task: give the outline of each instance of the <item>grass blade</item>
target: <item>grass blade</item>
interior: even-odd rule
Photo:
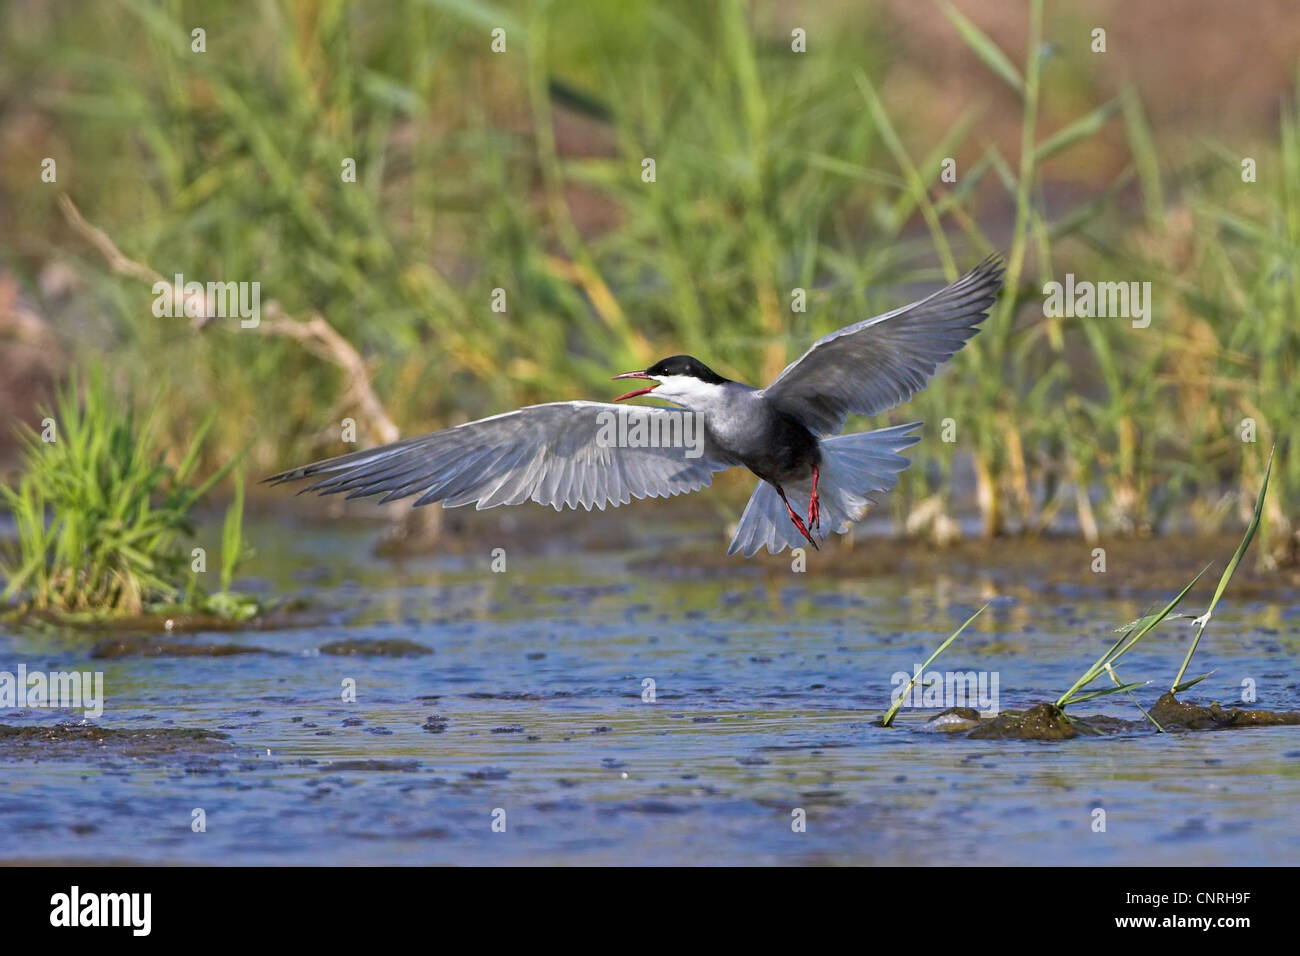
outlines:
[[[922,674],[929,666],[989,605],[986,603],[969,618],[933,652],[920,668]],[[906,687],[882,719],[882,726],[890,727],[897,713],[914,686],[918,675],[914,673]]]
[[[1210,603],[1204,615],[1197,619],[1197,631],[1170,690],[1177,692],[1205,629],[1234,572],[1239,565],[1257,530],[1261,519],[1266,494],[1270,478],[1275,446],[1270,453],[1265,473],[1255,505],[1253,514],[1242,540],[1220,579]]]
[[[1035,149],[1035,163],[1039,164],[1077,142],[1097,134],[1120,109],[1120,101],[1114,98],[1043,140]]]
[[[956,29],[965,43],[988,68],[1003,79],[1019,93],[1024,93],[1024,82],[1019,72],[1002,50],[982,31],[949,3],[944,3],[943,12]]]
[[[1135,706],[1143,715],[1156,729],[1158,733],[1164,733],[1163,727],[1155,719],[1140,703],[1132,692],[1131,686],[1127,691],[1127,695]],[[1123,687],[1123,683],[1118,674],[1110,665],[1107,665],[1106,670],[1112,681],[1118,687]]]
[[[1179,693],[1197,684],[1216,673],[1216,669],[1200,676],[1184,682],[1175,685],[1172,689],[1171,693]]]
[[[1141,681],[1090,692],[1073,697],[1070,702],[1077,703],[1092,699],[1119,693],[1128,692],[1149,685],[1151,681]]]
[[[1082,675],[1069,690],[1056,701],[1056,707],[1063,708],[1073,702],[1088,698],[1075,696],[1077,692],[1097,678],[1102,672],[1130,650],[1133,646],[1167,617],[1183,598],[1209,569],[1208,564],[1159,612],[1139,619],[1140,627],[1126,632],[1096,664]]]

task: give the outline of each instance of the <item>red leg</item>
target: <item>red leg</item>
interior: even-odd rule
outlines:
[[[819,469],[815,464],[812,468],[812,486],[808,517],[808,524],[819,528],[820,507],[819,502],[819,498],[817,489],[819,476]]]
[[[783,489],[780,486],[774,485],[786,507],[789,515],[798,530],[809,543],[812,544],[815,550],[820,550],[816,542],[811,536],[806,526],[803,521],[793,509],[790,504]]]

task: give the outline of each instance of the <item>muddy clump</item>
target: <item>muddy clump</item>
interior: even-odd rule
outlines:
[[[418,761],[412,760],[360,759],[362,760],[343,760],[333,762],[317,768],[323,773],[346,771],[375,772],[383,773],[412,772],[421,769]]]
[[[1153,718],[1167,729],[1204,730],[1238,729],[1248,727],[1300,725],[1300,712],[1275,712],[1263,710],[1248,710],[1235,707],[1224,710],[1217,701],[1205,707],[1178,700],[1172,692],[1166,692],[1157,701],[1150,711]]]
[[[291,624],[302,623],[302,613],[310,606],[302,598],[278,602],[261,610],[252,618],[228,617],[206,612],[186,609],[176,609],[129,615],[109,615],[97,612],[60,613],[48,610],[16,611],[4,615],[8,621],[93,632],[166,634],[204,631],[239,632],[276,629]]]
[[[1045,702],[1022,712],[1004,712],[993,718],[984,720],[966,736],[971,739],[1067,740],[1082,736],[1099,736],[1130,731],[1141,725],[1134,722],[1098,715],[1081,718],[1070,718],[1055,704]]]
[[[0,757],[24,757],[74,756],[90,751],[99,754],[109,752],[123,756],[149,757],[228,748],[229,735],[221,732],[184,728],[111,729],[88,724],[59,723],[45,726],[17,726],[0,724]]]
[[[1068,720],[1061,709],[1050,703],[1042,703],[1022,712],[1006,712],[984,721],[967,735],[972,739],[1013,739],[1058,740],[1071,739],[1080,735],[1080,731]]]
[[[338,656],[375,656],[398,657],[426,656],[434,653],[433,649],[423,644],[404,639],[348,640],[344,639],[328,643],[320,647],[320,653]]]
[[[277,652],[259,646],[231,643],[212,643],[159,641],[146,637],[121,637],[98,642],[92,649],[90,657],[100,659],[110,659],[134,657],[178,656],[221,657],[248,654],[273,654]]]

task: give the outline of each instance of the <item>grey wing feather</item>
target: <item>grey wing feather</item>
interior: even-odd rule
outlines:
[[[940,364],[956,353],[978,330],[1001,286],[1003,272],[999,258],[990,257],[962,278],[925,299],[841,329],[819,340],[799,359],[787,367],[762,393],[778,407],[796,417],[813,431],[824,436],[841,430],[848,414],[874,415],[905,401],[921,390]]]
[[[318,478],[302,492],[346,494],[349,499],[382,495],[381,503],[417,494],[416,506],[440,501],[448,508],[474,503],[480,509],[532,501],[560,509],[616,506],[647,497],[666,497],[708,487],[714,473],[736,464],[700,429],[699,456],[681,441],[682,427],[667,429],[667,417],[689,414],[675,409],[567,401],[533,406],[426,435],[313,463],[266,478],[269,483]],[[619,417],[626,423],[622,435],[634,434],[639,423],[647,436],[680,436],[676,445],[630,447],[620,442]]]

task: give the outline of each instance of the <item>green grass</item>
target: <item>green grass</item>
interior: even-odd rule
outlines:
[[[257,606],[230,593],[230,579],[240,554],[241,494],[227,514],[220,601],[214,606],[196,581],[185,540],[193,536],[193,510],[225,473],[220,470],[197,482],[196,471],[208,425],[199,428],[178,464],[167,465],[155,414],[139,422],[129,402],[122,403],[101,372],[91,372],[80,390],[76,376],[62,388],[40,431],[24,427],[21,432],[23,473],[14,486],[0,485],[0,496],[14,518],[19,535],[10,552],[0,562],[7,584],[0,601],[13,601],[20,610],[96,618],[142,614],[165,606],[245,617]]]
[[[1300,114],[1290,101],[1263,142],[1228,146],[1206,141],[1190,155],[1161,156],[1137,90],[1101,98],[1077,87],[1080,62],[1050,51],[1063,27],[1032,0],[1024,49],[1004,50],[952,6],[940,4],[953,32],[1019,107],[1018,148],[1008,155],[986,135],[976,101],[938,136],[918,136],[915,107],[890,96],[891,24],[875,9],[809,10],[809,53],[791,53],[787,23],[762,4],[642,2],[602,5],[405,0],[377,7],[290,0],[202,9],[210,52],[190,52],[191,4],[115,0],[33,27],[6,6],[2,102],[29,104],[51,133],[12,161],[35,169],[45,154],[60,160],[60,185],[126,252],[167,276],[257,282],[293,316],[322,315],[372,361],[376,390],[406,433],[544,400],[609,397],[608,375],[681,350],[695,353],[731,377],[763,383],[818,336],[949,279],[993,250],[1007,257],[1007,289],[983,331],[897,419],[929,423],[889,507],[901,518],[917,500],[935,497],[955,511],[954,461],[970,456],[986,535],[1072,525],[1087,537],[1162,529],[1189,512],[1206,531],[1221,526],[1225,485],[1244,502],[1260,476],[1239,435],[1244,418],[1282,451],[1259,532],[1267,554],[1285,558],[1300,489],[1300,457],[1285,453],[1300,440]],[[183,322],[153,318],[148,289],[110,274],[76,238],[50,231],[57,191],[5,185],[16,228],[4,233],[4,261],[36,296],[41,266],[51,258],[82,257],[77,271],[93,280],[73,311],[96,317],[69,335],[106,350],[140,383],[186,368],[161,414],[160,435],[181,436],[220,405],[202,463],[210,471],[249,441],[249,466],[265,473],[310,456],[340,451],[339,421],[358,412],[336,368],[293,343],[226,326],[198,334]],[[1093,280],[1152,281],[1156,305],[1151,325],[1042,316],[1042,284],[1069,271]],[[1051,192],[1099,140],[1127,148],[1129,163],[1113,180],[1072,205]],[[1241,182],[1240,155],[1258,159],[1259,182]],[[508,53],[490,52],[488,30],[507,28]],[[960,157],[957,183],[940,181],[940,162]],[[956,420],[956,444],[936,438],[944,418]],[[357,183],[341,182],[340,162],[356,159]],[[656,159],[657,181],[641,181],[643,158]],[[807,312],[791,310],[793,289],[807,290]],[[507,313],[490,310],[495,288],[506,290]]]
[[[1241,542],[1225,568],[1205,613],[1196,619],[1196,633],[1171,687],[1171,692],[1178,693],[1205,679],[1209,673],[1184,682],[1184,676],[1214,611],[1254,537],[1261,521],[1273,463],[1273,452],[1271,451],[1251,518]]]
[[[1131,691],[1150,682],[1124,683],[1116,681],[1117,686],[1084,693],[1086,688],[1104,674],[1111,673],[1119,660],[1169,616],[1207,570],[1208,566],[1200,572],[1160,611],[1147,615],[1123,627],[1120,636],[1102,656],[1076,680],[1074,684],[1054,702],[1057,707],[1063,709],[1071,704],[1112,694]]]
[[[1131,694],[1133,690],[1148,685],[1150,681],[1126,683],[1120,679],[1115,669],[1118,660],[1163,622],[1169,619],[1192,619],[1196,632],[1171,687],[1171,693],[1179,693],[1209,677],[1210,673],[1184,681],[1184,676],[1212,615],[1256,534],[1262,517],[1273,463],[1273,452],[1270,452],[1263,479],[1255,501],[1252,517],[1237,548],[1224,569],[1205,613],[1199,617],[1172,614],[1209,568],[1203,568],[1162,610],[1147,615],[1118,629],[1121,637],[1054,702],[1060,708],[1087,700],[1118,693],[1127,693],[1147,719],[1161,729]],[[1086,688],[1103,675],[1109,675],[1115,686],[1085,693]]]

